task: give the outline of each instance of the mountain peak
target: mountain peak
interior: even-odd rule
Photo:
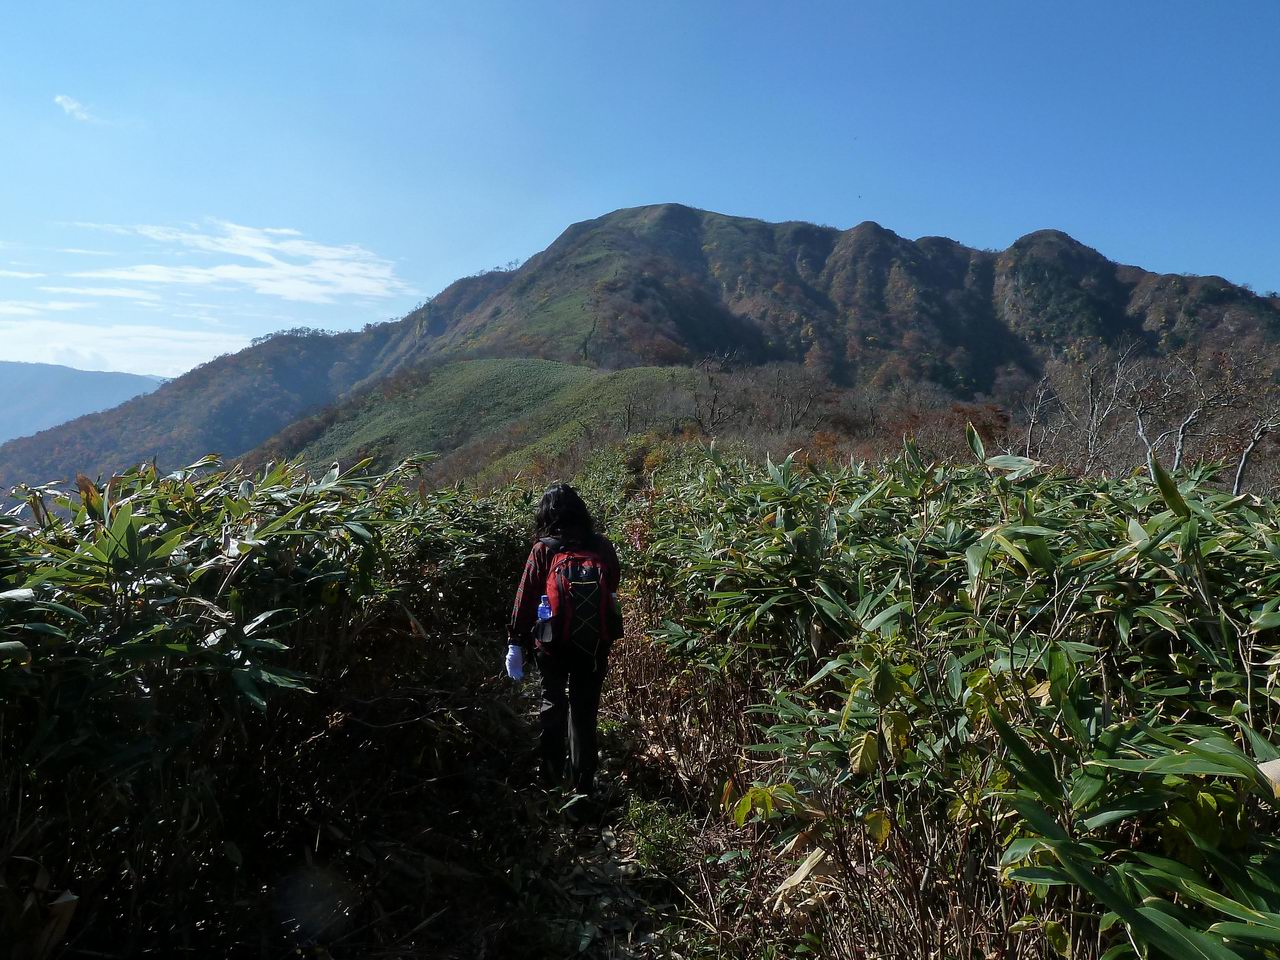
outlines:
[[[886,236],[899,237],[896,233],[884,227],[878,222],[870,220],[866,220],[861,222],[848,231],[855,234],[862,234],[870,236]]]
[[[1084,254],[1094,258],[1105,259],[1097,250],[1086,245],[1065,232],[1055,229],[1041,229],[1026,234],[1015,241],[1010,248],[1010,252],[1027,252],[1043,255],[1058,253]]]

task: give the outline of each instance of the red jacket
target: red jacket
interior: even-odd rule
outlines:
[[[522,646],[527,654],[533,647],[533,630],[541,597],[546,591],[546,583],[555,549],[540,540],[534,544],[527,560],[517,591],[508,630],[508,643]],[[615,549],[608,539],[594,533],[586,546],[599,554],[604,564],[605,581],[604,585],[609,594],[617,591],[620,578],[620,566]]]

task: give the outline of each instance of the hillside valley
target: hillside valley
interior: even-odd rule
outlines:
[[[1038,379],[1047,360],[1130,344],[1151,357],[1189,348],[1272,354],[1280,334],[1280,299],[1256,295],[1219,277],[1162,275],[1119,264],[1057,230],[1037,231],[1001,251],[976,250],[940,236],[910,240],[870,222],[845,230],[799,222],[771,223],[664,204],[617,211],[573,226],[519,268],[460,279],[402,320],[335,335],[290,331],[204,365],[142,398],[0,446],[0,485],[68,479],[78,472],[101,475],[144,460],[173,469],[213,451],[231,459],[261,448],[276,456],[345,457],[361,453],[452,452],[501,427],[510,434],[499,455],[519,450],[514,433],[537,441],[537,422],[516,423],[553,394],[616,382],[591,373],[646,368],[692,368],[709,356],[730,357],[736,366],[793,363],[836,388],[875,392],[924,390],[960,401],[1013,398]],[[520,364],[446,371],[448,364],[485,359],[552,360],[545,383]],[[476,429],[449,426],[472,414],[477,407]],[[634,373],[633,387],[654,374]]]

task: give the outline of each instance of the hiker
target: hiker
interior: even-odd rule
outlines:
[[[568,740],[568,778],[575,792],[590,796],[594,793],[597,762],[597,715],[609,648],[623,631],[616,595],[621,571],[614,547],[605,537],[596,533],[590,512],[578,493],[568,484],[556,483],[545,492],[535,514],[535,539],[518,588],[508,634],[507,675],[520,681],[531,653],[541,676],[540,742],[541,770],[544,785],[553,786],[565,783],[566,735]]]

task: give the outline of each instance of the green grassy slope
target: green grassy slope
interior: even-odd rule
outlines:
[[[621,420],[629,400],[685,387],[693,382],[692,370],[669,368],[633,368],[612,372],[540,359],[488,359],[455,362],[431,371],[417,382],[387,390],[375,390],[342,407],[299,448],[286,436],[277,437],[254,455],[257,460],[270,456],[299,456],[315,467],[335,461],[346,465],[370,455],[381,465],[391,465],[411,455],[435,453],[459,463],[474,455],[479,465],[513,469],[537,455],[554,456],[582,437],[584,432],[598,425]]]
[[[597,375],[558,392],[539,408],[532,410],[511,425],[498,440],[472,459],[485,464],[479,472],[480,477],[498,477],[516,472],[541,459],[551,461],[579,442],[591,443],[593,437],[603,426],[622,424],[625,407],[631,400],[664,396],[672,399],[691,394],[696,374],[688,368],[641,367]],[[459,465],[470,452],[465,446],[453,456]]]
[[[591,369],[537,359],[497,359],[455,363],[433,371],[426,382],[391,396],[377,390],[343,411],[332,425],[298,452],[311,464],[336,460],[345,463],[364,456],[373,456],[381,462],[393,462],[412,454],[450,450],[512,421],[553,394],[594,375]]]

